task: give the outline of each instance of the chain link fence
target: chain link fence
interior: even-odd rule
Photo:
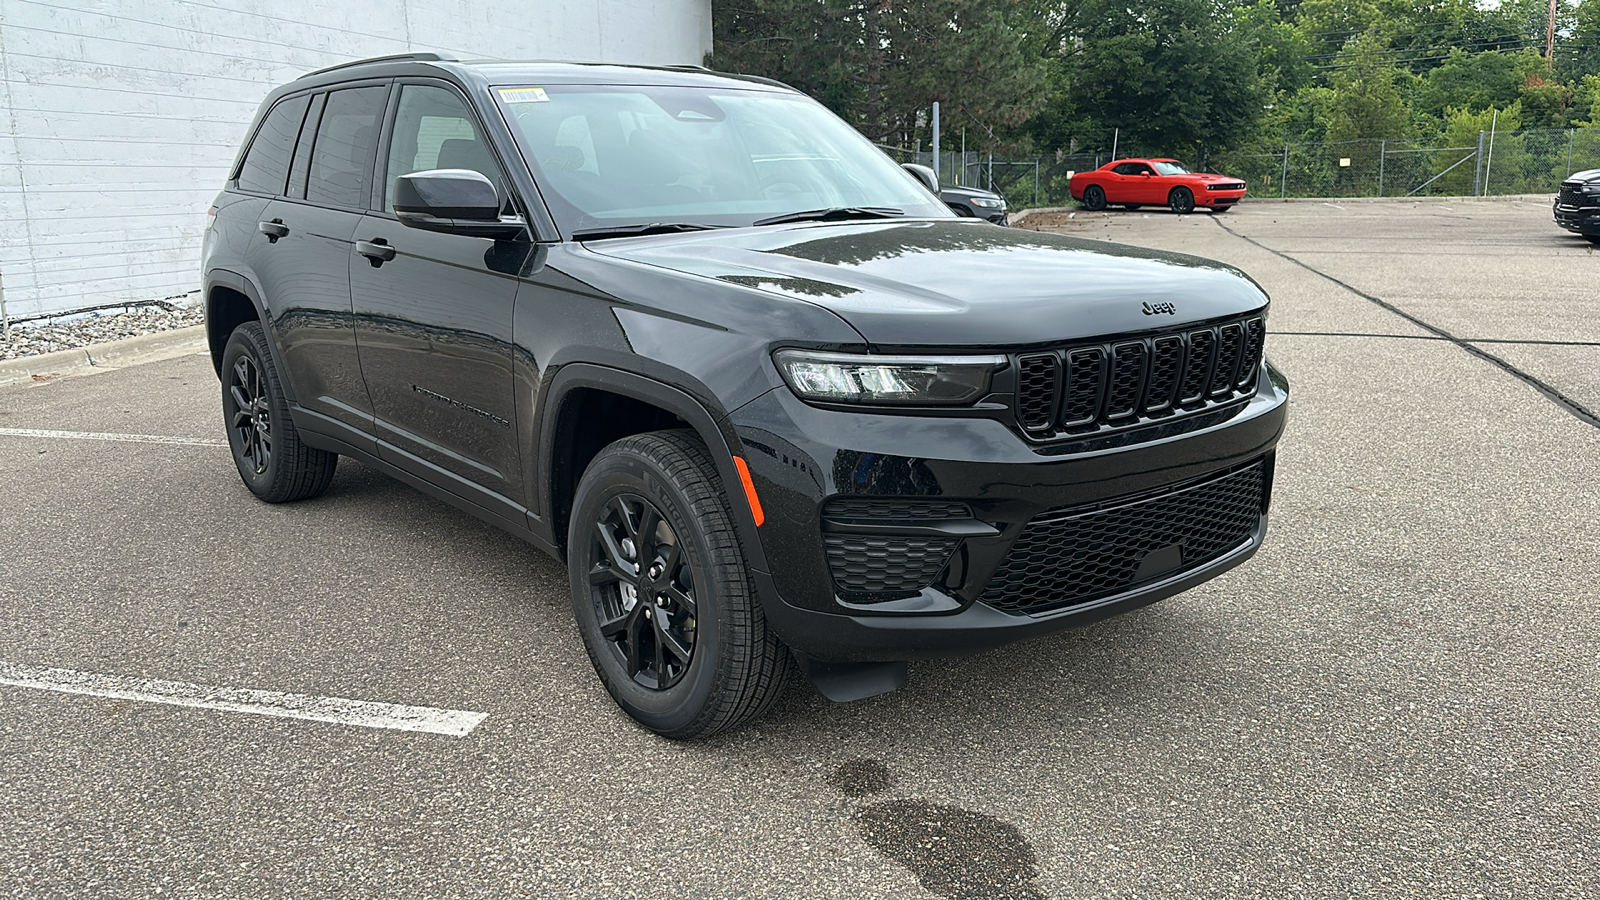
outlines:
[[[1441,140],[1401,139],[1334,142],[1294,142],[1209,154],[1196,168],[1243,178],[1249,186],[1249,198],[1326,198],[1494,195],[1555,192],[1558,183],[1576,171],[1600,167],[1600,127],[1471,133]],[[1068,184],[1073,174],[1097,168],[1113,158],[1108,149],[1021,160],[996,158],[979,152],[941,152],[938,166],[943,184],[982,187],[1004,195],[1012,208],[1072,205]],[[926,149],[882,146],[897,161],[934,166],[933,154]],[[1120,146],[1117,157],[1169,155],[1146,148]]]

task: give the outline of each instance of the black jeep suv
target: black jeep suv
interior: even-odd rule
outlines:
[[[679,739],[712,734],[760,715],[797,671],[836,701],[866,697],[901,685],[907,659],[972,653],[1138,607],[1201,583],[1249,558],[1263,541],[1276,445],[1285,424],[1287,385],[1262,357],[1268,297],[1237,270],[1202,259],[1006,229],[955,216],[928,188],[815,102],[777,83],[683,68],[460,61],[417,53],[321,69],[274,91],[263,104],[206,231],[203,266],[208,331],[231,448],[245,485],[268,503],[307,499],[328,488],[339,456],[349,456],[512,532],[568,563],[577,627],[598,674],[621,707],[650,729]]]

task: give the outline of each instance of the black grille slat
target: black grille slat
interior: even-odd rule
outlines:
[[[1151,495],[1104,502],[1091,508],[1045,512],[1028,523],[980,597],[985,604],[1009,613],[1033,614],[1103,599],[1125,591],[1145,581],[1169,577],[1205,564],[1250,541],[1260,522],[1267,480],[1266,461],[1258,461],[1235,471]],[[1140,568],[1152,553],[1172,554],[1175,545],[1182,564],[1141,577]]]
[[[1119,344],[1112,349],[1111,372],[1105,416],[1108,420],[1113,421],[1133,416],[1139,409],[1139,402],[1144,385],[1146,353],[1145,345],[1141,342]]]
[[[1154,339],[1148,382],[1143,407],[1146,412],[1153,413],[1164,411],[1172,406],[1183,360],[1184,340],[1176,335]]]
[[[1069,428],[1093,423],[1099,417],[1106,372],[1106,354],[1100,347],[1075,350],[1068,354],[1065,395],[1061,417],[1061,426]]]
[[[1218,395],[1230,392],[1233,388],[1243,342],[1243,330],[1239,324],[1229,324],[1221,327],[1219,331],[1217,357],[1209,394]]]
[[[1204,396],[1209,383],[1216,350],[1216,335],[1212,329],[1189,333],[1189,354],[1179,395],[1179,402],[1187,405],[1200,401]]]
[[[1050,429],[1054,423],[1059,393],[1060,370],[1056,354],[1039,354],[1020,358],[1018,365],[1019,376],[1019,401],[1017,409],[1018,420],[1024,429],[1032,431]]]
[[[836,591],[845,599],[860,602],[884,601],[915,593],[933,584],[946,566],[957,539],[879,535],[824,534],[824,544]]]
[[[1242,389],[1248,389],[1253,383],[1263,357],[1265,333],[1265,322],[1259,318],[1253,318],[1244,323],[1244,343],[1236,385]]]

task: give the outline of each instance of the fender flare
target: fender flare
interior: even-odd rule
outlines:
[[[252,304],[267,336],[267,343],[275,367],[280,374],[280,382],[284,390],[286,398],[290,403],[296,403],[296,398],[291,379],[281,360],[272,332],[270,320],[261,291],[249,277],[228,269],[216,268],[206,271],[203,283],[203,302],[207,323],[208,345],[210,340],[211,294],[213,289],[219,287],[227,288],[245,296]],[[219,368],[218,374],[220,378],[220,353],[214,359],[214,366]]]
[[[743,495],[741,475],[733,459],[743,444],[727,420],[726,414],[717,417],[696,397],[676,387],[642,375],[601,365],[574,362],[563,366],[552,380],[541,401],[545,413],[541,417],[538,451],[540,506],[549,515],[553,542],[560,544],[562,536],[554,534],[554,491],[553,464],[560,409],[568,394],[577,389],[587,388],[605,391],[655,405],[683,419],[706,443],[723,483],[749,566],[759,572],[770,572],[753,513]]]

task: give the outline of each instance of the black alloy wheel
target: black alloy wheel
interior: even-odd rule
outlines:
[[[233,402],[230,412],[230,444],[235,447],[241,463],[251,468],[251,473],[259,476],[265,472],[271,459],[271,418],[263,375],[256,361],[250,355],[239,355],[228,374],[227,390]]]
[[[230,448],[242,481],[262,501],[277,503],[306,499],[323,493],[331,483],[338,461],[337,454],[304,445],[289,413],[288,404],[263,330],[258,321],[242,324],[230,335],[224,350],[221,369],[223,414]]]
[[[1195,207],[1194,195],[1191,190],[1185,187],[1176,187],[1169,193],[1169,206],[1175,213],[1184,214],[1192,212]]]
[[[574,496],[568,528],[567,557],[574,615],[587,652],[598,676],[618,705],[643,726],[674,740],[701,738],[743,725],[764,713],[784,691],[795,665],[791,653],[768,628],[738,534],[729,494],[704,442],[691,431],[673,430],[624,437],[601,450],[584,469]]]
[[[589,581],[601,633],[629,677],[647,689],[661,691],[680,683],[693,658],[697,635],[697,611],[693,572],[681,547],[681,540],[653,502],[635,493],[616,494],[605,504],[591,537]]]
[[[1083,200],[1084,206],[1091,211],[1103,210],[1106,206],[1106,196],[1102,187],[1098,185],[1089,185],[1084,189]]]

